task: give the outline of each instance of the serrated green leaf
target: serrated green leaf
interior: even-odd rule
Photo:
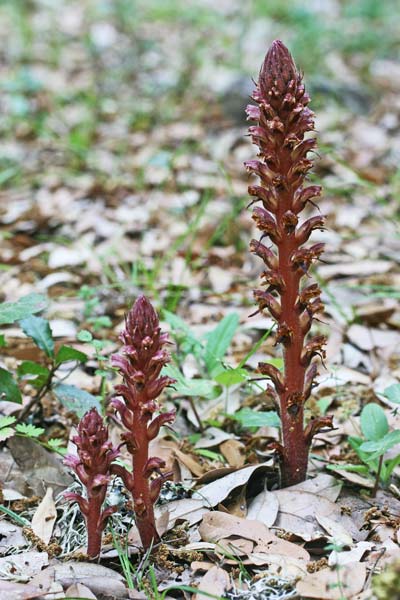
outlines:
[[[202,398],[211,399],[215,398],[218,396],[221,389],[214,381],[201,379],[189,379],[185,378],[178,368],[173,365],[169,364],[163,369],[163,375],[167,375],[175,379],[176,381],[173,386],[175,392],[183,396],[198,396]]]
[[[230,415],[231,418],[236,420],[240,422],[243,427],[256,427],[258,428],[263,426],[278,427],[278,429],[281,425],[279,415],[275,411],[261,412],[255,411],[251,409],[246,407],[239,410],[234,415]]]
[[[400,430],[396,430],[386,434],[383,438],[376,441],[371,441],[365,442],[360,446],[360,450],[371,454],[370,458],[372,460],[386,453],[390,449],[400,443]]]
[[[45,352],[48,357],[54,357],[54,341],[52,335],[52,331],[49,323],[47,320],[40,317],[31,316],[20,321],[21,328],[26,335],[32,338],[38,347]]]
[[[99,398],[91,394],[72,385],[60,384],[53,388],[53,391],[60,402],[69,410],[75,413],[80,418],[89,410],[94,407],[101,413],[101,407]]]
[[[22,398],[21,393],[11,373],[4,369],[0,368],[0,399],[9,401],[14,402],[20,404],[22,403]]]
[[[16,302],[8,302],[0,304],[0,325],[5,324],[10,324],[27,317],[33,314],[41,311],[45,309],[47,305],[47,298],[41,294],[32,293],[20,299]]]
[[[391,402],[398,404],[400,404],[400,385],[399,383],[395,383],[388,387],[384,390],[383,395]]]
[[[9,427],[6,427],[0,430],[0,442],[2,442],[8,439],[14,435],[15,435],[15,431],[13,428]]]
[[[16,432],[27,436],[32,438],[36,438],[43,434],[46,430],[40,427],[37,427],[31,424],[21,423],[22,424],[17,424],[15,428]]]
[[[82,330],[78,332],[77,337],[78,340],[84,342],[91,342],[93,338],[93,337],[90,331],[86,330]]]
[[[57,438],[53,438],[48,440],[46,447],[51,450],[63,456],[67,454],[68,448],[64,445],[65,441],[61,439]]]
[[[16,417],[15,417],[11,415],[9,416],[1,416],[0,419],[0,429],[7,427],[11,425],[16,422]]]
[[[237,384],[241,383],[249,378],[249,372],[245,369],[239,368],[234,369],[228,369],[223,371],[214,377],[215,381],[220,384],[228,387]]]
[[[204,359],[207,370],[212,376],[216,374],[216,369],[220,367],[221,360],[225,355],[239,324],[239,315],[236,313],[230,313],[223,318],[214,330],[208,333],[206,337],[207,340]]]
[[[57,365],[70,361],[77,361],[81,363],[85,363],[88,358],[86,354],[74,348],[69,346],[65,345],[61,346],[56,355],[55,360]]]
[[[384,410],[377,403],[369,403],[363,409],[360,418],[360,423],[362,432],[366,439],[370,441],[377,441],[383,438],[388,433],[389,427],[387,419]]]
[[[52,438],[48,440],[47,445],[51,447],[57,448],[63,445],[64,444],[64,440],[59,438]]]

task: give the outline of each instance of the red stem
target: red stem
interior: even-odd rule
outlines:
[[[307,471],[308,453],[308,446],[304,434],[304,406],[298,393],[303,391],[305,378],[306,366],[301,364],[301,355],[304,344],[305,335],[301,329],[299,312],[295,306],[299,293],[301,274],[293,269],[290,258],[299,245],[296,241],[294,234],[289,235],[281,228],[282,241],[277,244],[279,265],[278,270],[284,283],[283,289],[280,293],[282,316],[280,320],[288,326],[292,333],[291,342],[284,345],[283,355],[284,361],[284,390],[280,394],[280,411],[282,431],[283,450],[282,463],[282,483],[284,487],[298,483],[305,480]],[[277,222],[280,223],[285,212],[291,209],[293,202],[293,193],[281,194],[277,212]],[[282,173],[286,176],[291,164],[290,154],[283,149],[279,158],[282,168]],[[292,401],[297,398],[296,402]]]
[[[160,541],[160,539],[156,529],[153,503],[150,497],[150,483],[148,477],[144,476],[145,467],[149,457],[149,442],[147,432],[147,423],[140,419],[139,411],[135,411],[134,421],[135,443],[137,450],[132,454],[133,473],[134,471],[133,486],[131,491],[133,499],[136,523],[144,549],[147,549]]]
[[[101,496],[93,496],[87,500],[89,500],[89,513],[85,518],[88,538],[87,553],[91,558],[95,558],[99,556],[101,548],[102,533],[102,529],[99,525],[101,517],[101,510],[105,494]]]

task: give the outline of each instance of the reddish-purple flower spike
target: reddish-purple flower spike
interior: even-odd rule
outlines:
[[[325,336],[306,338],[315,314],[323,310],[319,287],[315,284],[301,286],[301,280],[306,276],[311,265],[323,252],[323,244],[319,243],[308,247],[303,247],[315,229],[323,229],[324,218],[318,215],[299,222],[299,213],[322,193],[320,186],[306,186],[307,175],[313,165],[307,154],[316,147],[316,138],[304,136],[314,129],[313,112],[308,108],[309,98],[305,91],[301,76],[288,50],[278,39],[272,43],[262,66],[253,98],[256,104],[247,107],[248,118],[257,124],[248,128],[253,142],[259,148],[258,159],[245,163],[248,172],[259,177],[260,185],[250,185],[249,190],[253,202],[261,202],[262,206],[254,209],[253,218],[262,235],[260,241],[252,240],[250,250],[265,262],[267,269],[262,276],[267,291],[255,290],[254,296],[260,311],[267,309],[278,323],[276,342],[283,345],[284,373],[265,363],[259,364],[259,370],[273,381],[279,400],[283,444],[279,446],[282,460],[282,483],[287,486],[303,481],[306,476],[309,448],[313,437],[322,427],[331,426],[331,418],[315,419],[304,429],[304,404],[310,394],[317,371],[315,357],[324,358]],[[276,245],[276,253],[263,242],[266,236]]]
[[[78,426],[78,435],[74,436],[72,440],[77,447],[77,456],[65,456],[64,463],[74,470],[81,482],[86,488],[86,498],[74,493],[65,493],[64,497],[68,500],[77,502],[85,519],[88,537],[88,555],[93,558],[100,554],[102,533],[105,527],[108,517],[118,509],[115,505],[102,510],[110,477],[110,469],[112,461],[119,455],[119,451],[113,447],[108,438],[108,430],[96,409],[93,408],[83,416]]]
[[[113,400],[112,405],[119,414],[126,431],[122,436],[128,450],[132,456],[133,474],[120,465],[113,465],[113,472],[122,478],[128,490],[132,493],[136,522],[144,548],[148,549],[151,545],[159,541],[154,518],[154,504],[157,499],[163,482],[171,477],[172,473],[162,473],[161,469],[165,467],[165,461],[156,457],[149,457],[149,442],[157,436],[162,425],[173,422],[175,416],[175,412],[166,412],[153,416],[160,409],[156,400],[165,387],[172,384],[174,380],[161,374],[162,369],[170,359],[165,347],[168,342],[168,334],[161,332],[157,314],[146,296],[140,296],[126,317],[125,328],[120,337],[124,345],[120,353],[112,356],[112,365],[118,369],[123,378],[123,384],[115,386],[116,395],[121,397]]]

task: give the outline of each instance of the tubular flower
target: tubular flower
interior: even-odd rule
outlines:
[[[315,419],[305,430],[304,425],[304,405],[311,392],[313,380],[317,373],[316,357],[324,358],[325,337],[317,336],[306,339],[314,316],[323,310],[318,284],[302,285],[302,279],[307,277],[310,266],[323,252],[323,244],[319,243],[304,248],[314,229],[324,229],[324,217],[317,215],[300,222],[299,214],[321,194],[321,186],[306,185],[307,175],[314,164],[307,156],[316,146],[316,139],[305,135],[314,130],[314,114],[308,107],[310,99],[291,55],[282,42],[276,39],[272,44],[265,58],[253,96],[254,104],[247,107],[248,119],[257,123],[248,129],[253,142],[258,148],[258,160],[251,160],[245,163],[248,172],[259,177],[259,185],[250,185],[249,193],[253,198],[252,203],[261,202],[253,211],[253,219],[262,233],[260,241],[252,240],[250,250],[264,261],[267,267],[262,276],[267,291],[255,290],[254,296],[260,311],[267,309],[278,324],[276,341],[283,345],[284,373],[263,362],[258,369],[275,383],[282,425],[282,442],[280,446],[282,482],[285,487],[302,481],[306,478],[309,449],[313,436],[324,426],[332,427],[331,418]],[[268,237],[276,247],[274,252],[262,240]]]
[[[172,411],[154,415],[160,410],[156,400],[165,387],[172,384],[174,380],[161,374],[162,369],[169,359],[165,346],[168,342],[168,335],[161,332],[158,316],[147,298],[141,295],[136,301],[133,307],[126,316],[125,328],[120,337],[123,343],[121,353],[112,356],[112,364],[122,375],[124,383],[115,387],[116,397],[112,402],[126,430],[122,437],[123,441],[132,457],[133,472],[129,473],[125,468],[119,465],[113,465],[113,472],[122,478],[126,487],[132,493],[136,522],[144,548],[148,549],[152,544],[159,541],[154,518],[154,504],[157,499],[163,482],[173,474],[160,471],[165,467],[165,461],[156,457],[149,457],[149,442],[157,436],[162,425],[173,422],[175,415]]]
[[[77,502],[85,519],[88,538],[88,555],[93,558],[100,554],[102,533],[105,527],[108,517],[118,508],[114,506],[102,510],[110,477],[110,467],[113,460],[119,455],[119,451],[113,447],[108,438],[108,430],[96,409],[92,409],[84,415],[78,426],[78,435],[74,436],[72,440],[77,447],[77,456],[67,455],[63,462],[74,470],[87,492],[85,498],[75,493],[65,493],[64,497],[70,501]]]

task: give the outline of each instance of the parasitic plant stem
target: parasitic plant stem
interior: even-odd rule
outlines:
[[[113,447],[108,438],[108,430],[104,424],[103,420],[94,407],[83,416],[78,426],[78,435],[74,436],[72,440],[77,447],[77,456],[67,455],[63,462],[73,469],[82,483],[86,488],[86,498],[78,494],[70,492],[65,493],[64,497],[69,501],[77,502],[85,519],[88,539],[87,553],[91,558],[95,558],[100,554],[102,534],[109,516],[118,509],[114,505],[103,510],[103,504],[106,496],[107,488],[110,478],[110,466],[113,460],[119,455],[119,451]]]
[[[317,368],[315,357],[324,358],[325,336],[307,337],[314,317],[323,310],[318,284],[305,282],[310,266],[322,254],[324,245],[320,243],[304,246],[314,229],[323,229],[325,217],[317,215],[300,222],[299,213],[321,194],[321,186],[306,185],[307,175],[313,165],[307,154],[316,147],[316,138],[305,135],[314,129],[313,113],[308,107],[309,100],[302,79],[288,50],[281,41],[276,40],[272,44],[265,58],[253,96],[256,104],[247,106],[248,118],[257,124],[248,128],[253,142],[259,148],[258,159],[245,162],[248,172],[259,177],[260,185],[249,185],[249,193],[253,198],[252,203],[261,202],[253,211],[253,219],[262,233],[260,241],[252,240],[250,250],[264,261],[266,269],[261,276],[266,290],[255,290],[254,295],[260,311],[267,309],[278,324],[276,342],[283,345],[284,369],[282,373],[271,364],[259,363],[259,371],[274,382],[274,392],[279,398],[278,403],[282,426],[281,462],[282,484],[287,486],[302,482],[306,477],[309,449],[314,435],[324,426],[332,427],[331,416],[313,420],[304,429],[304,404],[310,395]],[[262,241],[268,237],[276,248],[275,252]]]
[[[126,487],[132,493],[136,523],[144,549],[148,549],[155,543],[159,543],[159,536],[156,529],[154,514],[154,505],[158,497],[163,482],[172,476],[172,473],[164,473],[160,470],[166,466],[162,459],[149,456],[149,444],[158,434],[162,425],[172,422],[176,415],[172,412],[161,413],[154,417],[154,413],[160,409],[156,400],[165,387],[173,383],[173,379],[161,375],[161,370],[169,360],[169,356],[164,347],[168,342],[168,335],[161,332],[158,316],[147,298],[141,295],[136,301],[133,307],[126,316],[125,328],[120,337],[123,343],[122,352],[112,357],[112,363],[122,374],[123,384],[116,386],[115,390],[117,397],[112,402],[126,430],[122,437],[132,458],[133,473],[129,473],[123,466],[113,464],[113,472],[122,478]]]

